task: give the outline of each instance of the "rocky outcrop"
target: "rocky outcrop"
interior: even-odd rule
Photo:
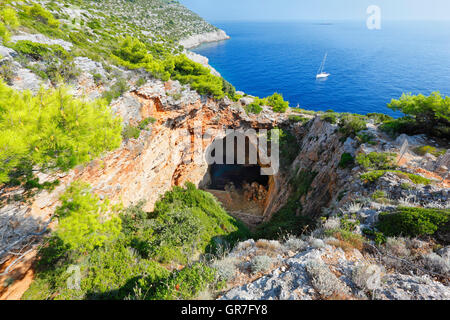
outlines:
[[[379,300],[450,300],[450,288],[426,276],[403,275],[386,271],[383,267],[376,264],[356,249],[344,251],[326,243],[334,241],[330,239],[324,241],[312,238],[302,240],[291,238],[284,243],[261,240],[257,241],[249,240],[238,245],[226,259],[226,263],[236,266],[231,285],[247,282],[243,285],[239,285],[225,292],[219,299],[224,300],[305,300],[328,299],[364,300],[371,298]],[[250,274],[247,267],[257,257],[262,255],[269,257],[270,265],[265,273]],[[216,263],[220,270],[221,263]]]
[[[209,64],[209,60],[208,58],[198,54],[194,53],[190,51],[185,51],[186,56],[193,61],[199,63],[205,67],[207,67],[211,72],[213,74],[217,76],[221,77],[220,73],[210,65]]]
[[[141,121],[150,117],[154,118],[155,122],[142,131],[139,138],[126,140],[119,149],[109,153],[85,166],[81,166],[67,173],[59,173],[39,174],[40,182],[59,180],[60,184],[51,192],[43,191],[34,196],[28,204],[17,201],[24,197],[24,189],[2,190],[0,195],[3,203],[10,203],[0,208],[0,216],[6,220],[1,222],[5,229],[2,245],[10,250],[23,246],[25,242],[44,231],[58,204],[58,199],[70,183],[76,180],[81,180],[90,184],[93,191],[102,198],[108,198],[114,203],[120,203],[127,207],[142,200],[146,202],[145,210],[151,211],[156,201],[166,192],[176,185],[181,186],[189,181],[197,185],[201,184],[208,170],[205,155],[209,147],[216,137],[223,135],[223,129],[230,128],[272,128],[279,121],[285,121],[285,117],[268,120],[267,115],[248,116],[238,104],[233,104],[227,99],[218,101],[204,97],[175,81],[163,82],[159,80],[153,80],[139,88],[128,92],[112,103],[111,108],[116,115],[122,117],[125,125],[136,125]],[[17,277],[25,275],[31,266],[30,262]],[[202,138],[198,135],[203,135],[207,131],[212,133]],[[1,271],[9,264],[5,263]]]
[[[65,49],[65,50],[70,51],[73,45],[72,43],[59,39],[51,39],[41,34],[30,34],[26,33],[28,34],[24,34],[16,35],[11,37],[11,41],[14,42],[25,40],[38,43],[49,45],[59,45]]]
[[[179,44],[183,46],[187,49],[193,48],[198,46],[202,44],[203,43],[215,42],[230,39],[230,38],[226,33],[225,31],[219,29],[219,30],[206,33],[193,35],[187,38],[185,38],[179,41]]]

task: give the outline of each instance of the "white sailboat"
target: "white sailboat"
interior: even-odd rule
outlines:
[[[316,79],[324,79],[329,77],[331,75],[328,73],[324,72],[324,68],[326,61],[327,57],[327,53],[326,53],[321,65],[316,76]]]

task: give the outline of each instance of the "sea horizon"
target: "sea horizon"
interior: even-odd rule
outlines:
[[[396,117],[402,115],[389,109],[386,105],[393,99],[397,99],[404,93],[421,94],[429,94],[434,91],[438,91],[445,95],[450,95],[450,63],[447,58],[450,51],[450,20],[389,20],[383,21],[381,30],[368,30],[365,21],[353,19],[343,20],[336,19],[332,20],[289,20],[288,21],[264,20],[215,21],[214,25],[223,30],[232,38],[228,40],[203,44],[191,50],[197,53],[206,56],[210,64],[238,89],[248,94],[263,97],[279,91],[291,103],[291,107],[299,107],[317,111],[334,110],[338,112],[351,112],[365,114],[373,112],[381,112]],[[324,70],[332,74],[324,81],[316,81],[315,76],[324,56],[328,51],[328,58]]]

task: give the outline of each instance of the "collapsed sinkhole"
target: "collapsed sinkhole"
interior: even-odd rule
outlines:
[[[244,136],[238,138],[239,134],[234,133],[232,137],[228,136],[223,138],[217,138],[207,150],[207,157],[216,161],[209,165],[205,187],[214,190],[226,190],[228,186],[232,186],[236,189],[242,189],[248,184],[256,183],[267,188],[269,184],[270,176],[261,174],[261,166],[257,147],[248,137]],[[232,143],[230,147],[230,140]]]
[[[263,217],[270,200],[270,191],[274,181],[274,177],[262,174],[262,167],[257,150],[257,146],[246,137],[239,142],[236,136],[233,143],[230,147],[230,140],[225,137],[216,139],[207,151],[207,157],[212,157],[215,161],[208,161],[209,165],[208,170],[203,181],[203,189],[215,195],[229,213],[240,219],[250,226],[254,226],[262,222]],[[242,141],[245,141],[245,154],[244,150]],[[240,147],[241,153],[237,152]]]

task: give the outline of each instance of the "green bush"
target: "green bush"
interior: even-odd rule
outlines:
[[[386,174],[388,172],[396,173],[398,175],[403,176],[406,178],[410,179],[413,183],[418,184],[428,185],[432,183],[433,182],[429,179],[425,178],[418,175],[413,174],[404,172],[397,170],[371,170],[371,171],[361,174],[360,179],[365,182],[375,182],[380,178]]]
[[[450,217],[450,210],[444,210],[420,208],[398,207],[394,213],[387,212],[380,214],[379,221],[376,226],[384,235],[389,237],[402,236],[407,236],[414,237],[434,234],[447,223]]]
[[[58,225],[55,234],[69,250],[73,250],[81,252],[87,252],[91,251],[95,248],[103,245],[106,240],[114,239],[120,233],[121,227],[121,222],[117,215],[118,209],[110,206],[107,201],[101,203],[98,197],[92,194],[89,185],[76,181],[70,185],[60,199],[62,205],[56,209],[56,214],[58,218]]]
[[[351,167],[354,165],[355,161],[352,155],[348,153],[343,153],[341,157],[341,159],[339,163],[339,167],[344,169],[347,168]]]
[[[379,113],[369,113],[366,115],[369,119],[373,119],[376,124],[382,123],[393,120],[394,119],[390,116],[385,114]]]
[[[332,124],[336,124],[337,122],[337,117],[335,113],[326,113],[320,117],[324,121],[328,122]]]
[[[372,145],[376,145],[376,143],[374,140],[375,136],[373,134],[364,132],[362,133],[358,133],[356,139],[361,143],[367,143]]]
[[[423,147],[418,147],[413,149],[414,152],[419,155],[423,156],[428,153],[438,157],[446,153],[446,149],[440,150],[432,146],[421,146]]]
[[[167,279],[157,286],[154,299],[161,300],[185,300],[194,298],[202,291],[215,282],[215,270],[202,263],[196,263],[191,266],[186,267],[180,271],[173,272]]]
[[[120,119],[114,118],[109,108],[100,100],[90,102],[84,99],[77,99],[70,95],[67,88],[63,86],[56,89],[42,90],[35,96],[30,91],[18,92],[0,81],[0,184],[21,176],[32,173],[33,167],[56,170],[67,170],[92,160],[104,152],[112,150],[118,147],[121,141],[120,133],[121,129]]]
[[[244,107],[244,111],[245,110],[247,114],[258,114],[263,110],[261,106],[259,104],[255,103],[252,103]]]
[[[367,169],[383,170],[395,168],[396,166],[394,161],[395,161],[396,154],[392,153],[384,153],[372,152],[368,154],[362,154],[357,155],[356,160],[357,163],[364,168]]]
[[[31,6],[25,7],[24,10],[27,15],[33,18],[38,21],[47,25],[52,28],[58,28],[60,24],[60,22],[47,10],[40,5],[40,4],[35,3]]]
[[[298,115],[290,115],[289,117],[289,121],[294,122],[300,122],[304,123],[309,121],[309,119]]]
[[[138,126],[140,130],[145,130],[147,129],[149,124],[152,124],[156,122],[157,120],[155,118],[151,117],[148,117],[140,121]]]
[[[12,67],[12,62],[9,60],[5,60],[0,66],[0,79],[3,79],[8,85],[12,85],[12,82],[14,77],[14,73]],[[0,59],[1,61],[1,56]]]
[[[388,201],[387,199],[387,195],[385,191],[380,190],[376,190],[371,196],[372,200],[376,201],[381,202],[383,203]]]
[[[387,106],[393,110],[403,112],[406,116],[398,120],[394,120],[387,124],[384,130],[390,130],[391,132],[412,134],[423,133],[439,137],[446,138],[450,138],[450,97],[442,97],[439,92],[433,92],[430,96],[405,94],[398,100],[393,99]]]
[[[10,39],[10,30],[14,30],[15,29],[20,25],[16,12],[13,8],[4,6],[2,10],[0,10],[0,37],[3,41],[5,43],[9,41]],[[2,6],[7,5],[4,3],[2,3]]]
[[[190,183],[185,189],[178,187],[167,193],[155,204],[155,211],[150,213],[143,210],[144,201],[121,211],[120,215],[121,223],[115,218],[116,208],[108,205],[106,200],[102,202],[90,192],[85,184],[76,183],[68,189],[62,198],[61,214],[64,228],[53,235],[46,246],[40,251],[35,280],[23,297],[27,299],[114,299],[192,299],[202,290],[219,285],[215,270],[201,262],[192,262],[196,257],[214,252],[219,246],[223,247],[248,238],[251,234],[245,226],[227,214],[212,195],[197,189]],[[79,266],[81,279],[80,290],[67,288],[68,268],[72,265]],[[63,222],[67,217],[76,217],[74,224]],[[106,211],[110,219],[97,219]],[[186,266],[178,271],[174,266]],[[120,233],[114,226],[121,226]]]
[[[59,45],[51,45],[43,44],[26,40],[19,40],[14,44],[13,49],[22,54],[27,55],[35,59],[47,58],[52,55],[62,59],[69,59],[70,55],[64,48]]]
[[[124,127],[122,132],[122,136],[124,140],[134,139],[138,139],[140,135],[141,131],[142,130],[138,127],[136,127],[129,125],[128,125]]]
[[[110,89],[102,94],[102,98],[104,98],[108,103],[109,104],[114,100],[118,98],[123,94],[129,90],[129,86],[127,80],[122,78],[118,78],[116,82],[112,85]]]
[[[354,136],[360,131],[367,129],[367,125],[363,117],[358,115],[352,114],[346,114],[341,117],[339,125],[340,129],[339,130],[343,135],[347,137]]]
[[[273,94],[273,95],[266,98],[267,100],[267,104],[273,108],[271,109],[275,112],[283,113],[287,111],[289,107],[289,102],[284,100],[282,94],[276,93]]]

